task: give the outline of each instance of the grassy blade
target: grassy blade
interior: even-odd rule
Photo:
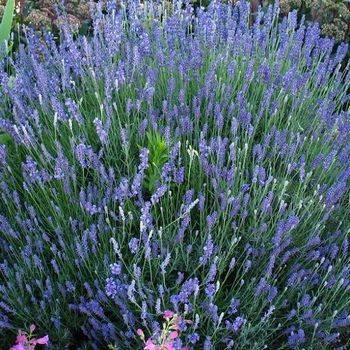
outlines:
[[[0,25],[0,44],[9,39],[10,34],[13,20],[13,17],[15,5],[15,0],[8,0],[5,8],[3,18]]]

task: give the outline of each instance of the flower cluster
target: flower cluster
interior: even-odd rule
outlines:
[[[16,339],[16,342],[14,346],[12,346],[10,350],[34,350],[37,344],[38,345],[44,345],[48,344],[49,340],[49,338],[47,335],[43,337],[38,339],[34,338],[33,333],[35,331],[36,327],[35,325],[31,325],[30,328],[29,333],[24,332],[20,330]]]
[[[142,329],[138,329],[137,333],[145,345],[144,350],[174,350],[179,347],[178,343],[182,343],[179,339],[180,335],[180,324],[192,323],[188,320],[182,320],[182,318],[171,311],[167,309],[164,313],[165,324],[163,324],[163,328],[160,334],[155,336],[156,339],[154,340],[150,338],[146,340],[145,335]],[[183,347],[179,346],[183,350],[188,350],[188,347]]]
[[[63,26],[59,43],[50,32],[39,38],[28,29],[25,47],[21,46],[14,58],[0,64],[0,129],[2,135],[0,149],[0,321],[0,347],[9,348],[8,339],[14,339],[13,330],[34,322],[50,336],[50,347],[60,349],[68,347],[100,349],[112,344],[121,349],[135,349],[147,346],[171,346],[175,349],[244,349],[349,348],[350,300],[349,236],[350,218],[350,79],[349,66],[343,61],[349,47],[343,43],[335,47],[332,39],[322,37],[318,25],[306,25],[293,11],[281,21],[278,5],[259,10],[252,23],[248,3],[226,4],[214,1],[205,9],[178,2],[172,4],[126,1],[119,11],[102,11],[101,6],[95,8],[91,36],[81,36]],[[144,340],[137,333],[137,329],[143,329]]]

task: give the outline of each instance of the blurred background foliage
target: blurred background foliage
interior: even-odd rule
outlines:
[[[337,42],[342,41],[349,41],[350,19],[350,1],[340,0],[281,0],[280,2],[282,11],[287,14],[290,10],[297,9],[301,15],[305,15],[307,20],[315,21],[320,24],[323,35],[333,37]]]
[[[16,0],[16,22],[32,26],[38,30],[42,28],[56,30],[59,26],[61,18],[58,14],[66,11],[66,18],[72,26],[81,29],[88,26],[90,18],[90,8],[89,4],[92,0]],[[323,36],[332,36],[337,42],[350,40],[350,0],[280,0],[281,12],[282,17],[292,10],[297,9],[300,16],[305,15],[306,20],[319,22]],[[274,0],[251,0],[252,12],[255,12],[259,6],[266,6],[274,2]],[[210,0],[192,0],[196,5],[207,6]],[[7,0],[0,0],[0,15],[1,17]],[[105,5],[108,3],[118,2],[118,0],[105,0]],[[228,0],[230,1],[237,2],[237,0]]]
[[[90,20],[90,5],[89,7],[90,0],[16,0],[16,14],[15,19],[16,23],[22,23],[31,26],[37,30],[47,29],[56,30],[59,26],[62,16],[59,15],[65,13],[65,17],[73,28],[81,28],[84,24]],[[0,0],[0,15],[1,17],[7,0]]]
[[[307,21],[319,22],[323,36],[333,37],[337,42],[350,40],[350,0],[280,0],[281,15],[284,16],[293,10],[298,10],[299,15],[300,17],[304,16]],[[256,12],[259,6],[266,6],[275,2],[275,0],[251,0],[252,12]]]

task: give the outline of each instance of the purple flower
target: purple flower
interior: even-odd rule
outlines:
[[[299,223],[299,219],[296,215],[291,215],[288,219],[279,221],[277,224],[277,228],[276,233],[273,239],[273,242],[277,248],[281,243],[284,234],[295,228]]]
[[[102,123],[102,121],[97,118],[94,119],[94,123],[96,130],[96,132],[102,144],[105,144],[107,141],[108,137],[108,133],[105,129]]]
[[[69,165],[68,161],[64,156],[64,155],[60,153],[56,160],[54,172],[54,178],[59,180],[63,180],[65,177],[69,175]]]
[[[212,282],[214,280],[217,273],[217,259],[216,257],[214,261],[211,265],[207,276],[207,282]]]
[[[169,264],[171,259],[171,254],[169,253],[168,252],[165,258],[161,264],[160,266],[161,270],[161,273],[164,275],[166,272],[166,268]]]
[[[134,237],[132,238],[131,238],[128,245],[130,250],[133,254],[136,254],[138,250],[139,246],[139,239],[138,239]]]
[[[210,337],[206,337],[205,342],[204,340],[203,350],[211,350],[213,349],[211,339]]]
[[[110,270],[112,275],[120,275],[121,271],[121,264],[119,263],[115,263],[110,265]]]
[[[336,204],[342,197],[344,194],[347,188],[346,183],[341,181],[332,186],[327,192],[326,195],[326,205],[329,207]]]
[[[207,296],[211,298],[212,297],[213,297],[216,292],[216,288],[215,284],[209,283],[205,288],[205,292]]]
[[[163,186],[158,187],[154,194],[151,197],[151,202],[153,205],[159,202],[160,200],[164,195],[167,192],[168,188],[166,185],[161,185]]]
[[[333,321],[332,326],[335,328],[339,328],[348,327],[350,324],[350,314],[345,317],[339,317]]]
[[[225,323],[228,330],[233,332],[236,333],[239,331],[242,326],[246,321],[243,317],[237,316],[233,322],[227,321]]]
[[[6,163],[7,165],[6,156],[7,158],[6,146],[1,144],[0,145],[0,165],[1,167],[5,167]]]
[[[199,340],[200,338],[198,334],[199,333],[191,333],[193,334],[189,334],[187,337],[188,341],[192,344],[196,344]]]
[[[306,340],[306,338],[304,330],[300,328],[300,329],[296,331],[292,331],[290,335],[288,337],[288,343],[291,348],[296,348],[300,345],[304,344]]]
[[[197,278],[190,278],[190,279],[186,281],[182,284],[181,289],[179,293],[171,296],[170,299],[176,308],[179,303],[184,303],[182,304],[188,303],[189,299],[189,298],[193,293],[193,295],[197,295],[199,291],[199,282]]]
[[[211,234],[209,234],[206,242],[203,248],[203,254],[199,259],[199,263],[202,265],[206,265],[208,262],[214,251],[214,245],[213,243]]]
[[[142,148],[140,151],[140,163],[138,167],[139,172],[140,171],[144,171],[146,170],[148,166],[149,150],[145,148]]]
[[[217,212],[213,212],[213,213],[207,216],[207,222],[208,230],[211,231],[211,230],[215,224],[217,220],[218,216],[218,213]]]
[[[262,212],[265,213],[271,213],[271,205],[274,195],[272,191],[270,191],[267,196],[263,199],[262,206]]]
[[[27,156],[25,163],[22,164],[24,177],[27,182],[30,183],[43,183],[49,181],[51,178],[47,171],[43,169],[44,170],[39,170],[37,164],[31,156]]]
[[[294,309],[293,309],[288,313],[287,318],[289,320],[290,320],[297,315],[297,311]]]

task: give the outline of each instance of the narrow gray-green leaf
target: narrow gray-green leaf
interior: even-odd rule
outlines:
[[[15,6],[15,0],[8,0],[5,8],[2,20],[0,26],[0,45],[6,40],[8,40],[10,36],[12,25]]]

